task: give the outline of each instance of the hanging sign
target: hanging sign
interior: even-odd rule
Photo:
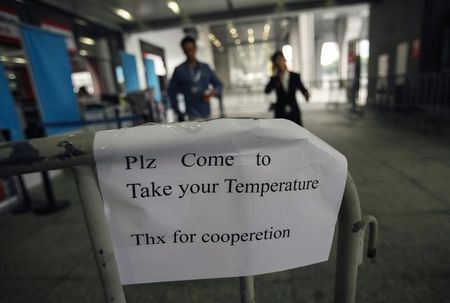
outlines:
[[[94,148],[98,178],[122,283],[126,284],[253,275],[294,268],[328,260],[334,231],[346,180],[347,166],[345,157],[306,130],[289,121],[281,119],[222,119],[203,122],[192,122],[176,124],[144,126],[127,129],[98,132],[95,137]]]

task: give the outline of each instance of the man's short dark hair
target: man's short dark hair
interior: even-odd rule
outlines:
[[[283,51],[279,51],[279,50],[275,52],[271,57],[271,61],[274,65],[276,63],[276,59],[280,56],[284,58],[284,56],[282,52]]]
[[[196,42],[194,38],[189,36],[187,36],[182,39],[180,44],[183,49],[183,46],[188,43],[193,43],[194,45],[195,46],[196,46]]]

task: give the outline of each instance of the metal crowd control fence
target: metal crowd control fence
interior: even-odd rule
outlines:
[[[429,73],[373,78],[369,79],[373,91],[372,95],[373,101],[371,105],[385,113],[393,111],[402,112],[420,112],[423,116],[427,115],[434,120],[442,122],[447,118],[450,113],[450,72],[442,72],[440,73]]]
[[[95,163],[93,151],[93,144],[95,133],[74,134],[35,139],[27,141],[0,143],[0,177],[55,169],[70,168],[74,171],[79,194],[91,242],[103,288],[106,302],[126,302],[119,276],[113,249],[104,213],[101,195],[94,167]],[[370,215],[362,217],[357,189],[350,174],[348,174],[345,190],[338,218],[337,263],[335,281],[335,303],[351,303],[355,301],[358,267],[362,263],[365,233],[365,229],[369,229],[368,250],[368,258],[375,258],[376,252],[378,228],[376,219]],[[250,303],[255,302],[253,276],[239,278],[242,303]]]

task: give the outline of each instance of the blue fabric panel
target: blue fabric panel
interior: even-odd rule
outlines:
[[[125,84],[126,91],[129,93],[130,92],[138,91],[140,90],[139,85],[137,69],[135,56],[131,54],[129,54],[125,52],[121,52],[121,58],[124,76]]]
[[[24,137],[18,117],[15,108],[15,104],[9,90],[8,84],[7,80],[5,76],[5,71],[3,66],[0,62],[0,128],[5,129],[9,129],[11,133],[12,140],[20,140],[24,139]]]
[[[144,62],[146,74],[146,78],[147,86],[154,89],[154,94],[156,103],[161,101],[161,94],[160,85],[158,77],[155,72],[155,65],[153,60],[152,59],[144,58]]]
[[[41,113],[44,124],[71,122],[80,121],[81,117],[76,97],[73,89],[71,77],[72,70],[64,37],[60,35],[29,26],[21,26],[21,31],[24,44],[32,74],[41,109]],[[80,128],[76,126],[47,126],[46,131],[47,135],[52,135],[64,132],[72,131]]]

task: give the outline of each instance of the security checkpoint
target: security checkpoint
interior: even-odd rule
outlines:
[[[256,210],[247,205],[253,204],[272,207],[274,196],[305,195],[310,191],[312,201],[321,197],[332,201],[326,187],[330,184],[342,182],[343,199],[330,208],[338,211],[337,267],[335,283],[335,302],[354,302],[356,289],[358,266],[362,263],[365,231],[369,229],[368,258],[375,258],[378,228],[376,219],[371,216],[362,216],[356,187],[347,169],[340,156],[336,156],[336,171],[345,172],[339,175],[342,180],[326,179],[335,172],[318,162],[335,157],[331,149],[303,130],[298,130],[299,135],[283,135],[283,132],[296,132],[288,122],[274,122],[270,120],[223,119],[204,122],[143,126],[132,129],[95,133],[72,134],[20,142],[5,143],[0,146],[1,176],[64,168],[73,168],[94,253],[105,294],[105,301],[126,302],[121,285],[126,284],[236,276],[240,279],[242,302],[255,302],[253,275],[267,273],[324,261],[328,256],[336,220],[331,213],[323,218],[324,225],[333,223],[333,229],[325,228],[327,237],[331,234],[329,243],[323,244],[320,239],[293,253],[300,254],[309,249],[316,255],[324,254],[316,259],[306,256],[307,261],[298,260],[287,253],[284,257],[292,264],[267,264],[270,258],[261,253],[247,256],[253,245],[277,252],[286,252],[279,246],[294,247],[298,245],[286,237],[299,235],[303,226],[296,227],[294,223],[280,230],[290,230],[277,238],[277,215],[262,218],[271,222],[264,232],[256,229],[260,221]],[[224,206],[223,213],[230,211],[227,219],[238,223],[255,220],[253,225],[238,233],[222,232],[217,241],[227,242],[227,246],[210,247],[214,235],[219,233],[212,228],[197,235],[198,243],[188,243],[196,246],[201,254],[204,249],[230,252],[221,256],[225,260],[243,263],[235,267],[225,264],[229,272],[219,266],[193,273],[192,267],[175,272],[149,274],[150,269],[144,268],[142,272],[130,265],[133,258],[147,258],[146,247],[137,239],[144,239],[145,231],[134,232],[122,242],[121,231],[129,222],[112,228],[111,217],[114,221],[127,220],[147,222],[149,218],[140,214],[147,213],[148,201],[156,201],[157,211],[165,212],[166,205],[176,203],[177,208],[182,208],[185,203],[193,203],[188,207],[204,209],[207,204],[195,204],[203,198],[181,181],[169,183],[164,177],[153,175],[153,193],[143,189],[144,184],[132,170],[131,163],[138,154],[143,149],[125,150],[122,154],[121,146],[129,147],[132,138],[138,138],[147,149],[149,145],[160,143],[151,153],[159,160],[148,165],[160,165],[170,172],[168,178],[174,177],[179,170],[192,169],[194,156],[205,150],[210,155],[223,155],[228,161],[214,163],[238,167],[220,168],[219,174],[216,168],[206,171],[201,166],[191,174],[198,180],[217,180],[210,176],[220,175],[224,182],[217,185],[222,191],[204,194],[221,195],[220,199],[204,199],[204,203],[216,200],[227,201],[231,206]],[[133,216],[115,212],[116,202],[110,199],[116,195],[115,191],[107,193],[112,188],[117,187],[138,208]],[[296,167],[292,172],[295,178],[287,178],[290,172],[287,168],[298,164],[276,160],[290,155],[296,155],[300,149],[307,150],[298,165],[303,168],[310,165],[309,175],[302,175]],[[218,147],[205,148],[203,134],[212,141],[216,137]],[[297,211],[299,203],[290,204],[279,200],[279,204]],[[281,171],[284,179],[263,179],[268,175],[275,175]],[[155,238],[169,242],[170,237],[165,234],[154,234]],[[172,242],[167,251],[175,257],[178,252],[171,249],[180,243]],[[123,187],[115,186],[114,177],[128,183]],[[232,206],[236,200],[246,204],[249,209],[239,209],[240,205]],[[182,214],[173,214],[177,223],[184,222]],[[184,255],[194,247],[177,247]],[[280,166],[270,169],[263,167],[271,161]],[[171,267],[166,263],[162,263],[157,272]],[[151,225],[145,232],[152,232],[160,227]],[[328,247],[323,253],[315,252],[314,248]],[[203,257],[211,261],[217,260],[214,254]],[[172,152],[181,146],[186,146],[191,149]],[[239,234],[239,243],[231,241],[235,234]],[[235,251],[243,247],[248,250],[241,254]],[[141,133],[153,133],[143,140]],[[176,166],[174,159],[181,159],[181,166]],[[244,268],[249,263],[256,264],[253,268]],[[186,258],[196,259],[196,253]],[[325,188],[323,192],[317,193],[321,186]],[[123,169],[115,171],[116,164]],[[270,246],[274,241],[278,241],[276,246]],[[176,208],[168,208],[170,214]],[[174,145],[174,150],[165,148]],[[223,146],[232,146],[227,151]],[[159,264],[148,264],[152,268]],[[313,212],[316,204],[311,204]]]

